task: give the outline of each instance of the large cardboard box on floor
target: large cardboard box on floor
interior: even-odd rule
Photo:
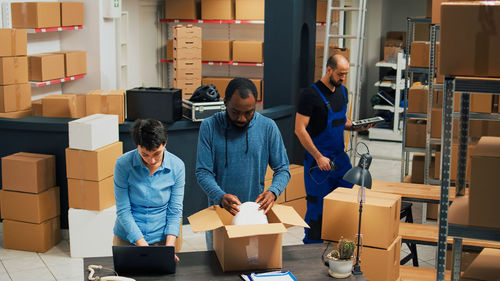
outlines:
[[[28,83],[28,58],[25,56],[18,57],[0,57],[0,85],[6,85],[15,84]]]
[[[202,85],[212,84],[213,85],[216,87],[220,95],[220,96],[222,100],[225,96],[225,91],[229,82],[234,78],[216,77],[206,77],[202,78]]]
[[[61,26],[75,26],[84,25],[84,3],[82,2],[61,2]]]
[[[42,222],[60,215],[60,192],[59,187],[54,187],[37,194],[14,191],[9,191],[4,189],[0,190],[1,214],[2,219],[12,220],[33,223],[42,223]]]
[[[51,155],[28,153],[24,152],[20,152],[2,158],[2,189],[16,191],[32,193],[39,193],[56,185],[55,164],[55,156]]]
[[[100,181],[92,181],[68,178],[68,196],[69,208],[72,208],[99,211],[108,208],[113,205],[115,205],[113,176],[112,176]]]
[[[20,29],[6,29],[0,28],[0,42],[3,42],[0,45],[0,57],[9,56],[27,56],[27,31]]]
[[[467,269],[466,269],[461,278],[464,278],[468,280],[489,281],[495,281],[499,280],[500,272],[500,250],[498,249],[484,248],[479,255],[475,258]]]
[[[113,236],[114,238],[113,229],[116,218],[116,206],[112,206],[102,211],[94,211],[70,208],[68,212],[69,242],[70,246],[70,254],[72,258],[79,257],[89,257],[112,256]]]
[[[231,61],[231,41],[227,40],[202,40],[202,61]]]
[[[85,96],[86,100],[86,114],[91,115],[99,113],[106,114],[118,115],[118,120],[119,124],[123,124],[125,120],[125,90],[112,90],[108,91],[104,90],[92,90]]]
[[[11,220],[3,220],[3,232],[4,248],[9,249],[38,252],[45,252],[58,244],[61,240],[60,217],[58,216],[45,221],[39,224],[23,222]]]
[[[426,120],[413,119],[409,119],[407,120],[406,129],[406,147],[423,148],[425,147],[426,131]]]
[[[230,20],[234,19],[234,0],[201,0],[201,18],[205,20]]]
[[[494,30],[500,30],[500,21],[496,20],[500,17],[500,2],[496,1],[478,1],[476,2],[450,3],[443,3],[441,9],[441,22],[440,40],[442,47],[440,74],[452,76],[471,76],[500,77],[500,55],[498,51],[500,48],[500,37],[494,34]],[[465,40],[468,38],[474,38],[474,40]]]
[[[61,8],[59,2],[25,2],[23,3],[11,3],[12,27],[15,28],[36,28],[57,27],[61,26]]]
[[[235,19],[240,20],[265,20],[265,0],[235,0]]]
[[[181,1],[175,0],[165,0],[165,19],[198,19],[197,6],[197,0],[185,0]]]
[[[4,113],[7,112],[19,111],[28,110],[31,108],[31,85],[27,83],[21,84],[14,84],[10,85],[0,86],[0,112]]]
[[[99,114],[95,114],[72,121],[68,123],[69,148],[92,151],[116,142],[119,140],[118,133],[118,115]]]
[[[479,141],[476,147],[471,154],[471,170],[470,191],[469,195],[470,199],[470,224],[478,226],[500,228],[500,216],[498,216],[500,209],[497,198],[500,196],[500,189],[498,189],[498,180],[495,176],[500,166],[500,137],[482,137]]]
[[[232,225],[233,216],[228,212],[218,206],[211,206],[188,217],[188,219],[194,232],[213,230],[213,246],[223,271],[238,271],[255,270],[282,267],[282,234],[286,232],[286,226],[296,226],[309,227],[292,207],[275,204],[271,210],[267,213],[269,224],[263,225]]]
[[[233,61],[240,62],[250,62],[259,63],[263,62],[263,41],[232,41],[233,54],[232,55]]]
[[[28,58],[29,80],[34,81],[47,81],[66,77],[65,76],[65,61],[64,54],[60,53],[48,53],[46,54],[30,55]]]
[[[414,153],[413,156],[412,163],[411,182],[414,183],[418,183],[423,184],[424,182],[424,174],[425,158],[425,154],[421,153]],[[435,158],[436,157],[432,156],[429,169],[429,177],[431,178],[435,178]]]
[[[397,237],[399,232],[399,228],[401,201],[401,196],[377,192],[366,189],[366,200],[363,206],[361,229],[363,236],[363,245],[366,246],[388,249]],[[324,198],[323,207],[322,233],[321,237],[323,240],[338,241],[342,238],[353,240],[358,231],[359,210],[358,191],[359,187],[351,189],[338,187]]]
[[[85,95],[67,94],[63,94],[61,95],[50,95],[42,98],[42,116],[47,117],[77,118],[81,118],[86,114],[85,109]]]
[[[113,175],[115,162],[123,153],[123,142],[117,142],[93,151],[79,150],[68,148],[66,148],[66,166],[67,178],[72,179],[77,179],[93,181],[100,181]]]

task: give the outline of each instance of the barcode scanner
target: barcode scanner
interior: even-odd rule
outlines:
[[[309,175],[314,182],[319,185],[325,182],[328,178],[328,177],[332,171],[336,171],[338,170],[338,166],[336,164],[334,160],[330,160],[330,169],[324,179],[320,182],[316,181],[312,175],[312,171],[315,169],[319,169],[319,168],[317,164],[310,167],[309,171]]]

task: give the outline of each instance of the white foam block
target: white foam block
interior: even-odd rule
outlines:
[[[113,235],[113,229],[116,218],[116,205],[101,211],[94,211],[70,208],[68,212],[70,253],[72,258],[77,257],[81,258],[86,257],[95,257],[112,256]]]
[[[83,118],[72,121],[68,123],[69,143],[69,148],[73,149],[86,150],[92,151],[113,143],[119,141],[118,119],[118,115],[95,114]]]

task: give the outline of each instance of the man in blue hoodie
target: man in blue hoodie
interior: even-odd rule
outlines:
[[[284,190],[290,179],[289,163],[284,145],[278,128],[274,121],[262,115],[255,111],[257,91],[256,86],[247,78],[235,78],[227,86],[224,100],[226,107],[226,111],[215,114],[202,122],[199,133],[197,156],[196,174],[198,182],[208,197],[209,205],[219,205],[234,215],[239,211],[238,206],[242,203],[248,201],[254,201],[260,204],[260,209],[267,213],[272,207],[276,199]],[[268,164],[272,169],[274,174],[271,186],[264,192],[264,186],[265,176]],[[212,249],[212,232],[207,232],[207,249]]]

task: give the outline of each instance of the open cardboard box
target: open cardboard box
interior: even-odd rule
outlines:
[[[269,224],[257,225],[232,225],[233,216],[224,209],[217,206],[211,206],[192,215],[188,219],[194,232],[206,231],[213,230],[213,246],[223,271],[234,271],[253,270],[273,268],[282,268],[282,233],[287,232],[286,227],[291,226],[298,226],[309,227],[296,211],[290,206],[279,205],[275,204],[271,210],[267,213]]]

